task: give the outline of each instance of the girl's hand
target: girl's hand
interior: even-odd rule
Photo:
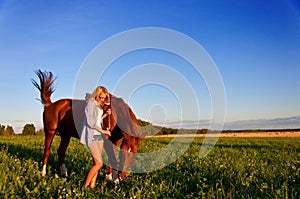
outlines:
[[[103,119],[108,116],[111,115],[111,109],[107,109],[107,112],[106,110],[105,114],[102,115],[102,119]]]
[[[109,136],[110,137],[111,136],[111,132],[108,130],[103,130],[103,132],[102,133]]]
[[[105,112],[109,115],[111,115],[111,109],[109,109]]]
[[[102,119],[103,119],[108,116],[111,115],[111,109],[108,109],[105,114],[102,115]]]

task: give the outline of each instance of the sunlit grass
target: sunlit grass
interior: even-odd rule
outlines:
[[[66,155],[66,163],[70,177],[64,178],[59,176],[58,156],[56,152],[60,138],[56,136],[52,145],[52,153],[49,160],[46,177],[41,177],[41,172],[44,140],[44,136],[12,136],[8,137],[2,136],[0,140],[0,198],[104,198],[202,198],[300,198],[300,138],[220,138],[216,145],[206,157],[198,158],[203,138],[196,138],[188,150],[174,162],[161,170],[140,174],[131,174],[125,183],[114,187],[104,180],[105,169],[101,169],[98,179],[97,188],[93,190],[83,190],[82,186],[92,162],[89,152],[83,145],[79,144],[79,140],[72,139]],[[141,143],[140,151],[144,153],[158,150],[170,142],[172,138],[147,138]],[[161,161],[159,156],[156,161]]]

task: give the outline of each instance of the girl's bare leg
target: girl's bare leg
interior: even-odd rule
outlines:
[[[97,176],[98,176],[98,172],[97,172],[92,179],[90,184],[90,188],[93,188],[91,189],[95,188],[96,184]]]
[[[94,163],[88,174],[85,182],[84,187],[85,188],[89,186],[92,188],[94,188],[96,184],[96,180],[97,178],[98,172],[102,166],[103,165],[102,160],[102,154],[103,142],[94,142],[96,143],[92,143],[90,147],[90,151],[92,155],[93,159],[93,163]]]

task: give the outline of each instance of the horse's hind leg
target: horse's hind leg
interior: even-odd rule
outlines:
[[[68,146],[70,141],[70,137],[66,136],[62,136],[61,139],[61,141],[59,147],[57,151],[59,159],[60,166],[61,176],[65,176],[66,178],[67,174],[67,170],[65,164],[65,156],[66,150]]]
[[[42,176],[45,176],[46,174],[46,168],[47,162],[51,152],[50,150],[53,139],[55,134],[55,130],[45,130],[45,145],[44,152],[43,163]]]

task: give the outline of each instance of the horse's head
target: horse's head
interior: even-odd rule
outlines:
[[[112,108],[111,107],[110,103],[105,103],[102,107],[102,108],[105,113],[108,109]]]
[[[102,128],[105,129],[109,129],[111,132],[115,127],[117,125],[116,120],[114,116],[116,116],[115,112],[113,115],[113,111],[116,111],[111,109],[111,104],[109,103],[104,103],[106,104],[102,105],[102,108],[104,112],[104,115],[110,108],[111,110],[111,114],[104,118],[102,124]]]

